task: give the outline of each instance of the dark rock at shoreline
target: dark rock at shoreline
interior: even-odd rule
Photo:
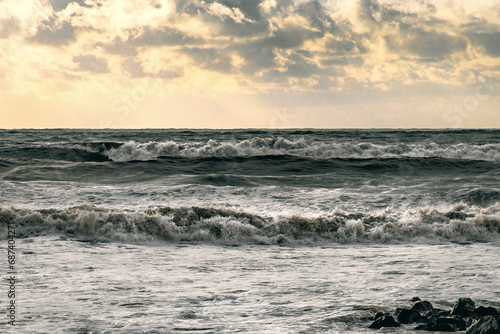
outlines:
[[[413,329],[418,330],[427,330],[428,326],[428,324],[424,324],[420,325]]]
[[[466,326],[466,322],[462,317],[458,316],[454,316],[452,317],[436,318],[432,321],[426,324],[420,325],[415,328],[415,330],[437,331],[446,332],[456,332],[460,330],[465,330]]]
[[[435,309],[435,313],[437,317],[449,317],[451,315],[451,311],[439,309]]]
[[[493,316],[497,316],[499,315],[499,311],[492,307],[486,307],[480,306],[475,310],[475,314],[480,317],[491,315]]]
[[[424,314],[423,315],[427,323],[436,323],[438,318],[433,312],[429,311]]]
[[[421,314],[425,316],[426,312],[430,312],[434,314],[434,308],[432,304],[430,302],[426,301],[419,301],[421,302],[417,302],[412,308],[412,309],[417,311]]]
[[[398,318],[401,323],[404,324],[409,324],[417,322],[421,322],[425,323],[428,321],[417,311],[412,309],[404,308],[400,308],[396,310],[395,314]]]
[[[471,327],[470,326],[466,332],[466,334],[499,334],[500,330],[499,325],[496,319],[492,316],[485,316],[478,320],[473,323]]]
[[[370,328],[375,329],[379,329],[383,327],[399,327],[400,323],[398,319],[392,315],[390,314],[384,314],[384,315],[380,317],[372,323],[369,327]]]
[[[475,308],[475,304],[473,300],[469,298],[460,298],[454,305],[452,311],[451,310],[451,315],[458,315],[464,317],[470,317],[474,315]]]
[[[378,329],[385,327],[398,327],[402,324],[422,323],[413,330],[420,330],[446,332],[454,332],[467,330],[466,334],[500,334],[500,311],[492,307],[487,307],[479,306],[477,309],[473,300],[469,298],[460,298],[454,305],[451,311],[435,308],[429,301],[421,301],[419,297],[414,297],[412,301],[416,301],[412,308],[397,308],[394,314],[378,312],[373,318],[374,322],[368,327]]]
[[[457,327],[453,324],[447,323],[430,323],[429,325],[428,323],[426,330],[428,331],[432,331],[451,332],[456,332],[458,331]]]
[[[459,330],[466,330],[467,326],[467,323],[463,317],[454,315],[456,316],[438,318],[437,320],[437,324],[449,324],[453,325]]]
[[[381,317],[385,315],[388,315],[389,313],[380,312],[380,311],[378,312],[373,316],[372,320],[376,320]]]

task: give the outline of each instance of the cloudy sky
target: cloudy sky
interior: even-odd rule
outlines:
[[[305,127],[332,128],[401,127],[405,128],[500,127],[500,0],[453,1],[423,0],[410,1],[374,0],[345,1],[333,0],[79,0],[0,0],[0,128],[52,127],[107,128],[246,128]]]

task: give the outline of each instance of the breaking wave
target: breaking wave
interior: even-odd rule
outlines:
[[[281,137],[273,138],[266,138],[256,137],[251,139],[231,142],[211,140],[207,142],[200,142],[180,143],[173,141],[141,143],[130,141],[109,149],[98,151],[114,161],[119,162],[138,160],[153,160],[162,156],[169,156],[190,158],[211,157],[227,158],[238,157],[246,157],[276,155],[285,155],[321,159],[331,159],[335,158],[346,159],[398,158],[398,157],[419,158],[435,157],[453,159],[500,161],[500,144],[486,144],[482,145],[462,144],[447,145],[434,143],[418,144],[404,144],[380,145],[372,143],[348,143],[308,142],[304,139],[290,140]]]
[[[281,137],[254,137],[246,140],[220,141],[213,139],[204,142],[198,141],[185,142],[167,141],[154,141],[143,143],[134,141],[118,142],[93,142],[74,144],[47,144],[40,146],[7,148],[0,151],[0,157],[28,159],[44,159],[83,162],[99,162],[110,161],[119,162],[155,160],[162,157],[199,158],[223,158],[272,156],[285,155],[305,158],[320,159],[358,159],[419,158],[440,158],[460,160],[467,160],[500,161],[500,144],[483,144],[479,145],[460,143],[451,144],[423,143],[409,143],[379,144],[364,142],[359,143],[330,141],[322,142],[312,141],[301,138],[292,140]]]
[[[13,222],[16,226],[17,237],[29,237],[52,234],[80,237],[101,241],[145,242],[150,241],[185,242],[224,244],[265,244],[308,245],[342,243],[394,243],[479,242],[498,241],[500,237],[500,201],[486,208],[459,204],[447,210],[432,208],[408,209],[404,211],[393,211],[389,208],[376,214],[350,213],[337,210],[326,216],[309,218],[299,216],[277,217],[266,217],[246,212],[223,208],[182,207],[177,208],[165,207],[152,208],[144,211],[106,209],[93,206],[82,206],[65,209],[45,209],[37,210],[6,208],[0,209],[0,225],[4,225],[2,238],[6,238],[7,224]]]

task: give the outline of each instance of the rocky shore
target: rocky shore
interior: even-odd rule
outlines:
[[[500,334],[500,310],[493,307],[488,307],[482,306],[476,307],[475,302],[469,298],[461,298],[456,302],[451,310],[446,310],[435,308],[429,301],[422,301],[420,298],[416,297],[411,300],[415,304],[410,308],[399,308],[393,313],[386,313],[380,312],[375,315],[369,328],[378,329],[385,327],[400,327],[402,324],[407,325],[415,324],[415,330],[431,331],[450,332],[466,331],[466,334]]]

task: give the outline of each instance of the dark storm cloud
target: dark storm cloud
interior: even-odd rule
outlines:
[[[50,0],[50,3],[54,10],[55,11],[60,11],[66,8],[69,4],[74,2],[83,7],[89,8],[93,8],[92,7],[91,5],[87,5],[84,0]]]
[[[230,36],[247,37],[268,33],[269,31],[269,24],[268,17],[262,16],[259,5],[262,3],[262,0],[225,0],[217,1],[209,0],[205,2],[205,6],[196,8],[196,13],[202,15],[204,19],[208,22],[214,23],[218,25],[220,30],[218,34]],[[209,9],[212,4],[219,4],[231,10],[238,10],[244,15],[246,20],[242,21],[235,21],[233,18],[226,16],[221,17],[213,14]],[[191,11],[193,11],[193,7],[186,7]]]
[[[20,21],[15,18],[11,17],[11,18],[0,20],[0,38],[7,38],[16,33],[20,30]]]
[[[500,31],[496,32],[489,32],[473,33],[469,35],[472,41],[481,46],[484,50],[487,55],[494,57],[500,57]]]
[[[362,57],[360,56],[353,56],[339,55],[341,56],[331,57],[327,57],[321,60],[320,59],[320,64],[325,67],[336,66],[342,67],[343,66],[349,65],[358,67],[363,65],[364,61]]]
[[[235,48],[238,52],[240,56],[244,58],[245,62],[242,67],[242,71],[249,74],[253,74],[258,71],[267,68],[271,68],[275,66],[275,48],[271,47],[252,47],[252,45],[242,44]]]
[[[287,83],[289,78],[297,78],[301,79],[306,78],[320,74],[324,74],[324,70],[318,67],[317,64],[310,60],[305,58],[299,54],[295,53],[289,56],[288,63],[284,67],[284,69],[271,69],[267,71],[259,78],[254,78],[261,82]]]
[[[408,52],[424,59],[438,61],[456,52],[463,51],[466,49],[467,45],[466,39],[460,36],[454,36],[444,33],[439,33],[435,31],[426,31],[422,29],[412,29],[407,30],[398,36],[394,35],[385,37],[386,42],[389,49],[394,52],[403,53]]]
[[[277,30],[269,37],[264,38],[254,43],[254,47],[268,47],[284,49],[292,49],[301,46],[305,41],[309,40],[313,40],[321,37],[324,35],[322,33],[307,29],[297,27],[282,29]]]
[[[290,77],[301,78],[307,78],[313,75],[321,73],[321,69],[317,65],[317,64],[297,54],[293,54],[289,59],[290,63],[287,67],[285,74]]]
[[[338,32],[336,28],[336,23],[331,17],[329,13],[323,5],[319,1],[315,0],[309,2],[303,3],[298,6],[296,12],[307,19],[312,27],[320,30],[323,34],[327,32],[334,33]]]
[[[284,29],[280,29],[274,32],[272,35],[248,42],[235,45],[231,47],[238,52],[240,56],[245,59],[245,63],[242,67],[242,70],[247,73],[254,73],[260,70],[272,68],[276,66],[275,61],[277,51],[282,50],[298,50],[302,46],[305,41],[322,37],[323,33],[303,28],[294,27]]]
[[[345,74],[344,66],[361,67],[373,51],[380,47],[380,39],[384,40],[389,52],[399,55],[401,61],[416,62],[440,62],[457,53],[466,52],[469,44],[475,45],[487,55],[500,57],[500,32],[495,27],[487,26],[488,22],[479,21],[460,26],[436,17],[436,6],[419,2],[419,12],[404,11],[404,6],[393,4],[382,4],[375,0],[361,0],[357,6],[357,21],[338,16],[321,0],[300,1],[288,0],[277,0],[274,7],[263,6],[263,0],[174,0],[177,17],[162,26],[136,26],[124,31],[125,37],[113,37],[106,42],[102,41],[95,43],[109,54],[122,56],[122,69],[133,78],[154,77],[175,77],[182,74],[177,70],[154,73],[146,73],[142,64],[137,57],[143,49],[170,46],[169,51],[190,58],[192,66],[225,74],[245,74],[249,80],[288,83],[290,78],[313,78],[321,82],[318,87],[336,83],[335,78]],[[75,38],[75,29],[67,22],[56,22],[52,19],[42,23],[32,41],[56,46],[70,44]],[[97,73],[109,71],[104,60],[89,56],[79,56],[88,58],[76,59],[81,69]],[[210,31],[201,38],[183,27],[177,26],[180,17],[181,21],[193,19]],[[60,10],[71,2],[52,0],[51,5]],[[236,67],[232,61],[233,54],[241,57],[244,61]],[[77,4],[85,7],[85,2],[81,0]],[[6,34],[0,30],[0,37]]]
[[[409,17],[416,18],[417,16],[416,14],[412,13],[403,12],[390,7],[378,4],[378,2],[373,0],[362,0],[360,3],[358,15],[361,18],[366,21],[376,24],[395,22],[401,22],[405,18]]]
[[[393,34],[384,36],[388,49],[393,52],[401,54],[403,58],[407,55],[417,56],[419,61],[426,62],[432,61],[434,62],[442,60],[454,53],[465,51],[467,47],[467,39],[459,33],[453,34],[441,32],[439,28],[444,26],[446,31],[454,31],[453,23],[431,17],[423,19],[419,18],[417,14],[402,11],[392,8],[391,5],[382,5],[373,0],[361,0],[359,7],[359,17],[370,24],[374,24],[376,28],[385,24],[391,24],[395,30]],[[429,13],[435,12],[435,6],[427,6]],[[376,34],[376,30],[372,32]]]
[[[363,42],[359,36],[353,36],[354,39],[347,38],[340,40],[332,40],[328,41],[325,45],[326,50],[324,51],[330,54],[337,55],[349,56],[363,54],[368,52],[369,50],[367,46],[365,46]]]
[[[119,38],[115,38],[111,43],[96,43],[96,45],[104,48],[106,52],[117,55],[128,56],[136,56],[138,52],[137,48],[148,46],[152,47],[159,46],[175,46],[196,45],[204,43],[203,39],[189,36],[178,30],[167,27],[162,27],[155,29],[148,27],[141,29],[129,30],[128,32],[130,35],[129,39],[124,41]]]
[[[73,57],[73,61],[79,65],[78,70],[91,72],[96,74],[105,73],[109,72],[109,70],[106,60],[97,57],[93,55],[82,55]]]
[[[52,18],[49,20],[42,21],[41,25],[38,28],[37,33],[33,37],[29,38],[29,41],[37,43],[55,46],[59,46],[66,45],[76,40],[75,32],[76,28],[72,26],[69,22],[65,21],[61,23],[57,24],[55,18]]]
[[[201,11],[205,11],[203,6],[199,5],[196,1],[190,0],[174,0],[175,4],[176,12],[179,14],[186,14],[192,16],[198,15]]]

